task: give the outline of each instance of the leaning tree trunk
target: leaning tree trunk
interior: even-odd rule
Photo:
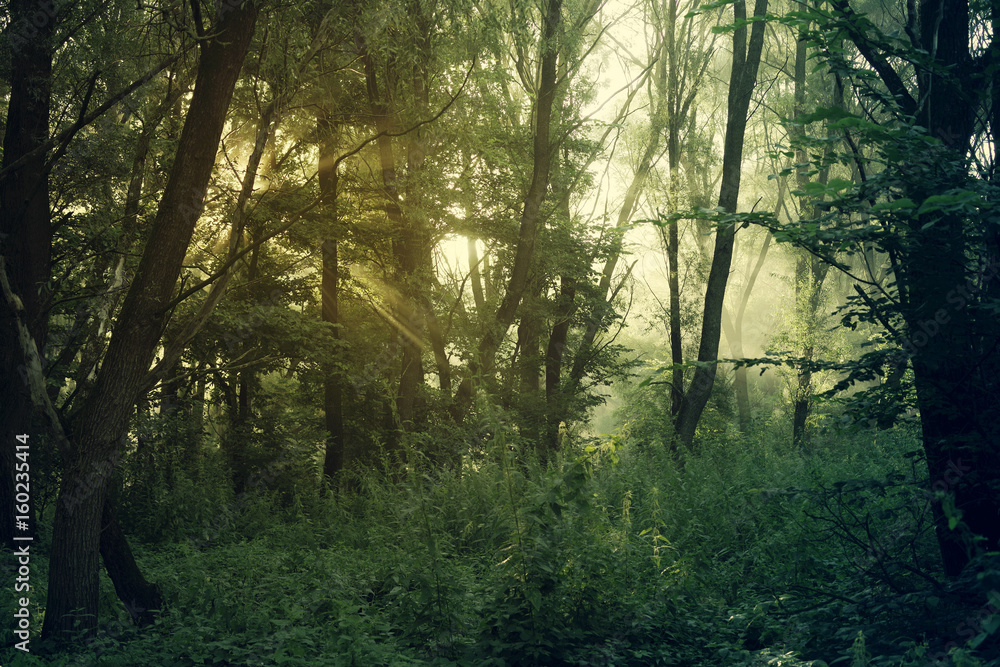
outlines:
[[[696,428],[711,393],[716,373],[723,305],[731,264],[736,229],[734,223],[719,226],[716,235],[714,253],[706,290],[702,329],[698,360],[701,364],[696,370],[690,386],[685,394],[677,419],[676,437],[687,449],[692,446]],[[724,144],[723,172],[718,206],[727,212],[736,212],[740,184],[743,146],[750,100],[755,83],[763,45],[764,21],[758,21],[753,24],[748,48],[745,24],[735,30],[733,39],[734,53],[728,100],[727,126]],[[734,4],[736,22],[746,21],[746,4],[741,0]],[[767,8],[767,0],[756,0],[755,16],[763,17]]]
[[[152,624],[155,620],[156,614],[163,606],[162,592],[157,584],[149,582],[144,578],[136,562],[132,551],[117,519],[117,501],[116,494],[108,493],[102,512],[99,548],[106,570],[114,586],[117,595],[125,606],[135,624],[142,626]]]
[[[202,207],[233,91],[255,27],[258,10],[255,3],[247,2],[235,8],[226,5],[210,37],[203,42],[197,79],[174,162],[137,273],[125,299],[93,391],[74,420],[53,530],[47,604],[42,636],[66,640],[77,630],[91,635],[97,628],[98,598],[98,561],[102,515],[111,475],[91,475],[95,469],[103,469],[116,459],[128,431],[129,419],[154,356],[167,315],[166,311]]]

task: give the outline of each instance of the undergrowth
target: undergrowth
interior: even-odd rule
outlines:
[[[2,665],[614,665],[843,665],[848,666],[998,665],[1000,566],[983,554],[979,577],[947,582],[936,568],[935,547],[914,434],[901,430],[871,436],[841,434],[819,443],[807,459],[779,445],[774,437],[704,439],[682,467],[662,450],[630,446],[615,438],[592,441],[544,466],[522,454],[525,443],[501,428],[480,454],[444,470],[412,451],[392,474],[356,473],[352,487],[324,494],[308,487],[291,500],[274,490],[221,499],[215,491],[185,483],[181,488],[200,519],[214,497],[216,521],[189,529],[171,523],[173,540],[135,543],[142,571],[161,586],[169,605],[150,629],[131,628],[107,580],[102,581],[102,630],[99,636],[44,655],[37,639],[29,655],[11,648],[0,651]],[[33,574],[35,602],[44,600],[44,543]],[[14,637],[5,623],[0,644],[11,647]],[[15,601],[8,595],[0,612],[10,618]]]

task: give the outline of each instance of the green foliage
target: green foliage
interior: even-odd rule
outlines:
[[[50,665],[695,665],[869,665],[875,667],[996,664],[1000,567],[990,560],[962,587],[941,587],[918,480],[927,473],[913,452],[915,435],[902,428],[872,436],[862,431],[818,434],[814,455],[804,460],[777,431],[763,429],[748,438],[708,434],[681,471],[662,447],[641,447],[620,437],[596,441],[543,467],[525,459],[514,429],[494,421],[480,453],[444,470],[415,451],[388,476],[371,470],[356,473],[356,488],[321,496],[302,492],[283,507],[274,491],[223,503],[211,539],[199,539],[195,526],[177,529],[170,540],[135,545],[141,568],[165,593],[169,607],[149,630],[129,628],[108,581],[102,581],[104,631],[72,651],[44,656]],[[174,485],[174,502],[191,505],[203,485]],[[0,655],[3,664],[44,664],[6,648]],[[135,521],[164,507],[130,507]]]
[[[185,409],[150,415],[137,425],[138,446],[123,458],[121,472],[121,521],[144,540],[169,542],[199,535],[201,527],[218,521],[219,508],[231,502],[232,496],[228,470],[219,450],[202,446],[202,434],[197,423]],[[186,407],[191,410],[203,410],[203,405],[197,403]]]

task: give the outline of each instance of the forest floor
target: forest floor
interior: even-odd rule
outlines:
[[[0,630],[0,665],[21,665],[303,665],[720,665],[847,666],[1000,665],[1000,565],[983,561],[975,576],[947,582],[939,571],[917,441],[910,428],[885,432],[861,431],[818,438],[810,455],[803,457],[772,435],[704,441],[682,468],[661,449],[598,440],[548,467],[518,464],[517,445],[499,438],[477,459],[444,471],[411,463],[394,482],[371,472],[350,492],[326,495],[282,489],[210,502],[199,495],[210,480],[189,480],[157,495],[160,513],[129,522],[140,567],[163,590],[168,606],[151,628],[135,629],[102,573],[100,635],[48,653],[36,638],[29,654],[15,649],[10,623]],[[43,537],[33,576],[32,606],[38,628],[45,596],[46,542]],[[15,601],[8,595],[1,611],[9,619]]]

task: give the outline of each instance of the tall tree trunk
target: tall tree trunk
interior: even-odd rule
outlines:
[[[168,305],[202,207],[233,91],[255,27],[258,11],[255,3],[247,2],[222,14],[213,28],[213,36],[203,41],[197,79],[172,169],[134,281],[123,303],[95,389],[72,424],[68,455],[55,516],[43,637],[67,640],[76,629],[91,635],[97,628],[98,598],[98,558],[102,516],[110,475],[92,481],[90,473],[116,457],[127,432],[131,413],[141,391],[163,329]]]
[[[697,425],[710,396],[716,375],[723,305],[731,264],[736,229],[733,224],[725,224],[717,229],[713,259],[707,285],[698,360],[701,364],[696,370],[677,417],[676,437],[687,449],[692,446]],[[741,176],[743,146],[750,100],[755,84],[764,39],[764,21],[758,21],[753,24],[748,46],[746,24],[735,30],[733,40],[733,61],[728,100],[726,135],[724,140],[723,173],[718,206],[727,212],[736,212]],[[734,4],[735,17],[738,22],[746,20],[746,5],[740,0]],[[754,16],[764,17],[767,7],[767,0],[756,0]]]
[[[322,245],[322,271],[321,292],[323,321],[332,325],[332,337],[339,340],[339,265],[338,246],[339,220],[337,212],[337,201],[339,176],[337,172],[335,129],[329,116],[324,111],[318,118],[318,129],[320,135],[318,173],[319,185],[328,219],[328,234]],[[344,466],[345,442],[342,387],[343,379],[336,371],[335,364],[324,369],[324,410],[327,439],[323,470],[324,476],[331,481]]]
[[[907,254],[901,257],[895,277],[906,331],[902,343],[912,363],[925,454],[933,490],[953,499],[952,519],[959,516],[970,533],[986,538],[973,549],[962,531],[952,529],[949,514],[940,501],[933,504],[935,526],[945,571],[954,576],[964,569],[976,549],[1000,550],[1000,497],[995,490],[1000,474],[1000,380],[995,316],[978,308],[980,284],[986,278],[996,282],[996,240],[975,244],[968,230],[969,217],[960,213],[936,211],[913,216],[903,233]],[[833,0],[833,7],[846,18],[847,34],[884,83],[899,109],[941,142],[941,150],[926,146],[926,165],[918,155],[909,163],[894,164],[907,196],[916,202],[967,188],[970,169],[967,164],[982,87],[983,62],[974,63],[970,53],[969,5],[967,0],[919,0],[919,31],[908,30],[914,45],[934,59],[933,67],[917,68],[917,95],[911,95],[902,78],[859,26],[848,0]],[[969,259],[973,251],[990,253],[975,262]],[[997,9],[993,7],[991,20],[997,23]],[[980,273],[985,262],[987,274]]]
[[[806,338],[800,350],[801,358],[811,361],[814,350],[811,333],[811,314],[807,305],[812,299],[812,286],[811,264],[805,251],[801,250],[797,259],[794,278],[795,306],[795,318],[798,323],[808,329],[805,333]],[[793,416],[792,441],[795,448],[802,452],[805,442],[805,432],[812,392],[812,373],[807,365],[797,369],[797,385],[793,391]],[[796,46],[796,57],[794,67],[794,117],[798,118],[805,113],[806,64],[807,52],[807,43],[802,28]],[[796,151],[796,183],[801,191],[809,181],[808,170],[809,157],[804,147],[799,146]],[[800,135],[804,137],[804,130],[792,129]],[[802,332],[804,327],[798,326],[796,330]]]
[[[543,283],[536,275],[531,280],[522,303],[520,320],[517,330],[517,344],[518,356],[514,368],[518,381],[517,405],[520,413],[521,431],[525,439],[534,445],[539,444],[542,431],[542,423],[545,418],[545,405],[541,397],[540,385],[542,362],[540,348],[543,319],[541,311]]]
[[[562,368],[565,349],[573,313],[576,290],[576,279],[564,274],[560,279],[560,290],[555,312],[555,318],[545,354],[545,384],[547,411],[545,442],[549,457],[560,449],[559,429],[567,414],[570,392],[562,388]]]
[[[671,374],[670,395],[670,411],[675,421],[682,405],[684,393],[683,380],[683,370],[680,366],[683,362],[683,345],[681,323],[681,312],[679,278],[679,242],[678,223],[670,224],[666,232],[666,252],[668,267],[669,311],[668,322],[669,336],[671,351],[671,362],[674,367]],[[671,178],[673,182],[674,173],[671,169]]]
[[[907,325],[924,446],[933,488],[954,495],[955,506],[970,531],[987,539],[979,547],[993,551],[1000,549],[1000,494],[995,490],[1000,474],[1000,388],[997,377],[988,370],[996,365],[997,345],[996,320],[968,305],[956,309],[953,294],[977,279],[975,266],[969,267],[967,222],[962,215],[918,216],[911,227],[913,251],[907,261],[903,276],[910,299],[902,312]],[[940,66],[921,75],[921,102],[915,120],[957,157],[966,158],[975,125],[974,108],[968,97],[976,86],[964,78],[970,70],[968,1],[964,0],[920,1],[921,47],[934,54]],[[960,531],[950,530],[948,517],[940,503],[935,503],[936,527],[946,572],[956,574],[964,568],[974,550],[966,544]],[[937,192],[963,187],[966,170],[954,167]],[[930,193],[920,192],[912,195],[917,202]],[[984,258],[996,263],[996,256]]]
[[[24,322],[39,351],[44,349],[47,333],[47,289],[52,241],[46,152],[40,151],[21,167],[0,178],[0,248],[12,290],[22,301]],[[10,91],[3,148],[2,167],[6,168],[43,145],[48,140],[51,94],[53,18],[42,23],[34,37],[12,49]],[[16,314],[3,299],[0,303],[0,369],[5,380],[6,399],[0,401],[0,489],[0,544],[13,546],[15,490],[15,436],[35,434],[32,422],[33,404],[26,380],[25,360],[19,340]],[[12,0],[9,26],[26,25],[39,8],[32,0]],[[34,535],[34,522],[32,517],[27,534]],[[19,530],[16,534],[24,536],[27,532]]]
[[[680,205],[679,197],[680,131],[686,119],[675,101],[677,97],[679,81],[676,27],[677,21],[677,0],[671,0],[666,23],[666,55],[671,62],[666,82],[666,100],[671,104],[667,146],[669,174],[668,193],[668,207],[675,211]],[[678,223],[674,223],[667,228],[665,241],[668,267],[669,311],[669,334],[673,369],[670,386],[670,408],[675,421],[683,400],[683,350],[681,324],[679,274],[679,234]]]

